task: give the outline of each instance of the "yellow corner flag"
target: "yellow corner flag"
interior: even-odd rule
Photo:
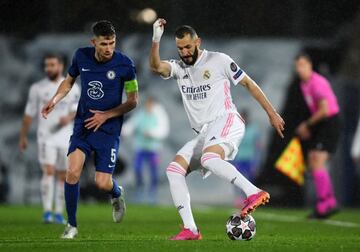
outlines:
[[[296,183],[301,186],[304,184],[305,163],[300,141],[297,137],[294,137],[289,143],[278,159],[275,164],[276,169],[283,173]]]

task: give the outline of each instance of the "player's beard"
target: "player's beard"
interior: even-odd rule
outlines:
[[[58,73],[47,73],[47,77],[52,81],[55,81],[57,78],[58,80],[58,78],[60,74]]]
[[[196,46],[193,54],[193,55],[185,57],[183,57],[179,54],[180,57],[183,62],[187,65],[194,65],[198,57],[198,49]],[[188,58],[191,57],[192,59],[192,61],[190,62],[186,62],[185,59]]]

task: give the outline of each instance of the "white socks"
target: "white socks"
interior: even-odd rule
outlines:
[[[220,155],[215,153],[207,152],[202,155],[201,159],[201,163],[203,167],[207,169],[216,175],[228,181],[233,184],[239,188],[245,193],[246,197],[248,197],[253,194],[257,193],[261,190],[255,186],[242,175],[233,165],[226,161],[221,159]]]
[[[55,213],[57,214],[61,214],[63,213],[64,203],[64,181],[57,180],[56,184],[55,201]]]
[[[54,193],[54,175],[51,175],[43,174],[41,181],[41,190],[42,200],[44,212],[51,211],[52,211],[52,205]]]
[[[171,162],[166,170],[166,172],[169,182],[171,194],[175,205],[183,221],[184,227],[191,230],[192,232],[197,233],[198,231],[193,217],[191,208],[190,203],[190,197],[187,185],[185,179],[186,172],[185,169],[175,162]]]

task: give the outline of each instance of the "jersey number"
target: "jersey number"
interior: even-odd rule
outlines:
[[[116,159],[116,150],[117,149],[113,148],[111,150],[111,162],[114,163],[115,163]]]

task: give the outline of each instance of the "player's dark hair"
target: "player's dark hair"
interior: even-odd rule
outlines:
[[[104,36],[106,37],[115,35],[115,28],[111,22],[106,20],[102,20],[95,22],[92,26],[92,31],[95,36]]]
[[[310,55],[304,52],[300,52],[302,53],[297,54],[295,58],[295,61],[297,61],[302,58],[303,58],[309,62],[312,63],[312,59],[311,59]]]
[[[53,59],[53,58],[57,59],[59,63],[64,64],[64,59],[63,55],[55,53],[46,53],[43,59],[45,60],[48,59]]]
[[[182,25],[182,26],[177,27],[175,31],[175,37],[181,39],[188,34],[189,34],[191,38],[193,38],[197,37],[197,33],[196,33],[195,29],[190,26],[186,25]]]

